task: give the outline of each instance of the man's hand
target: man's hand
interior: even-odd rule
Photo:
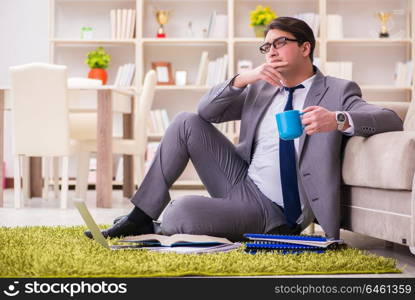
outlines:
[[[259,80],[264,80],[273,85],[279,87],[284,83],[284,79],[278,70],[279,67],[285,66],[289,63],[280,61],[274,61],[270,63],[265,63],[254,69],[249,71],[244,72],[237,76],[234,81],[233,85],[236,87],[244,87],[249,84],[253,83]]]
[[[309,106],[303,110],[304,114],[302,118],[302,124],[305,125],[305,129],[306,134],[311,135],[315,133],[329,132],[337,129],[336,113],[319,106]],[[344,128],[345,130],[349,126],[347,121]]]

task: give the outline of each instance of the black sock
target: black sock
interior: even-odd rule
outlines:
[[[139,208],[135,206],[133,210],[127,216],[130,221],[135,223],[138,226],[145,226],[151,224],[153,220]]]

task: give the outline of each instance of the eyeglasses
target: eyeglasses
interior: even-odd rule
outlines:
[[[278,49],[286,45],[288,41],[299,41],[296,39],[292,39],[285,37],[280,37],[276,39],[271,43],[266,43],[259,47],[260,52],[263,54],[265,54],[269,52],[272,46],[275,48],[273,49]]]

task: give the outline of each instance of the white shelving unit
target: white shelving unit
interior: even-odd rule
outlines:
[[[50,9],[50,61],[68,65],[69,76],[86,76],[88,69],[83,63],[86,53],[100,45],[104,46],[112,57],[109,72],[108,84],[113,84],[118,65],[132,62],[136,64],[136,85],[131,88],[140,89],[145,73],[150,70],[152,61],[171,61],[173,71],[186,70],[188,74],[188,86],[157,86],[153,109],[166,109],[171,120],[180,111],[195,111],[200,98],[210,87],[194,85],[202,51],[208,51],[210,60],[227,54],[229,59],[228,70],[228,78],[235,74],[238,60],[249,59],[256,66],[264,62],[264,56],[257,51],[264,39],[254,37],[253,29],[249,25],[249,13],[259,4],[269,6],[280,16],[291,16],[298,13],[314,12],[320,16],[320,27],[314,56],[320,58],[320,69],[324,72],[325,63],[329,61],[353,61],[353,79],[361,86],[364,99],[371,101],[411,101],[414,94],[414,85],[401,87],[394,85],[395,64],[399,61],[406,62],[414,57],[414,33],[415,26],[411,19],[415,11],[414,0],[272,0],[266,1],[244,0],[51,0]],[[110,40],[110,10],[120,8],[136,8],[136,34],[134,39],[124,40]],[[207,29],[210,13],[214,10],[228,16],[227,38],[203,38],[203,29]],[[327,14],[338,14],[343,17],[344,39],[327,39]],[[390,28],[391,38],[381,39],[377,37],[380,25],[374,14],[380,11],[394,11]],[[165,28],[167,37],[162,40],[155,37],[158,26],[154,14],[155,8],[173,11]],[[94,30],[94,40],[79,40],[81,26],[91,26]],[[192,182],[198,176],[189,168],[180,179]],[[193,24],[194,36],[189,37],[187,33],[188,22]],[[161,140],[161,135],[151,135],[150,140]],[[238,137],[231,137],[235,142]]]

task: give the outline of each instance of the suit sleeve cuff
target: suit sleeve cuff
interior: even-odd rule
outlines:
[[[343,131],[343,135],[344,134],[348,136],[350,136],[354,135],[355,130],[354,129],[354,124],[352,119],[349,113],[348,112],[344,112],[347,116],[350,127],[347,129]]]

